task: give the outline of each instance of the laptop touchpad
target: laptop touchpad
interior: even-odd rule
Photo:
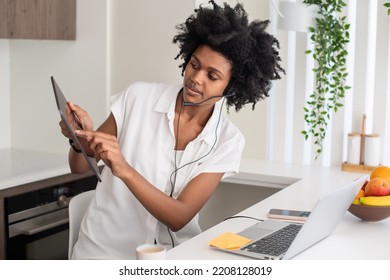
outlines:
[[[239,233],[239,235],[253,240],[254,239],[258,239],[271,233],[273,230],[261,228],[257,228],[251,227]]]

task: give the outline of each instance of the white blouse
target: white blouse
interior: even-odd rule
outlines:
[[[178,231],[168,233],[167,227],[155,219],[141,204],[121,180],[113,176],[110,169],[105,167],[102,172],[102,182],[97,185],[96,194],[87,211],[82,223],[78,241],[74,247],[73,259],[135,259],[135,249],[139,244],[157,242],[168,247],[176,246],[201,232],[198,222],[198,215],[191,220],[185,227]],[[117,124],[117,138],[123,154],[129,164],[157,188],[169,195],[171,190],[170,176],[175,169],[174,163],[175,151],[175,137],[173,125],[176,99],[181,87],[161,84],[133,83],[124,92],[112,97],[111,109]],[[238,172],[242,152],[244,145],[244,138],[240,131],[226,118],[220,114],[220,102],[218,102],[210,119],[198,137],[189,143],[184,151],[176,153],[177,166],[181,169],[177,172],[173,198],[177,197],[191,179],[204,172],[223,172],[225,178]]]

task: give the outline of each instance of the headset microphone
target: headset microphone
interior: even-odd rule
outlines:
[[[235,92],[229,93],[227,92],[229,92],[231,88],[234,83],[234,82],[233,78],[229,83],[227,87],[225,89],[222,95],[213,96],[206,99],[202,101],[198,102],[190,102],[184,101],[183,104],[185,106],[197,106],[202,104],[212,99],[217,98],[229,97],[235,95]]]
[[[221,95],[215,96],[210,97],[202,101],[198,102],[190,102],[184,101],[183,104],[185,106],[195,106],[200,105],[212,99],[216,98],[229,97],[235,95],[235,92],[233,92],[233,93],[225,95]]]

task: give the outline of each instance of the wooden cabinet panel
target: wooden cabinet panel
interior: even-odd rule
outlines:
[[[0,38],[19,39],[42,39],[65,40],[75,40],[76,36],[76,0],[0,0]]]

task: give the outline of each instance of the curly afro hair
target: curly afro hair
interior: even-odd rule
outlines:
[[[173,43],[178,44],[180,51],[175,59],[181,58],[185,61],[180,65],[183,75],[187,64],[196,48],[200,45],[207,45],[227,58],[232,64],[233,68],[231,89],[236,93],[226,97],[228,107],[233,105],[238,112],[245,104],[252,103],[252,110],[257,102],[269,96],[269,91],[272,85],[271,80],[281,79],[280,73],[285,73],[284,69],[279,65],[281,60],[278,53],[279,43],[275,37],[265,31],[270,21],[262,21],[258,20],[248,23],[247,13],[244,9],[242,4],[239,3],[233,8],[225,3],[223,7],[219,6],[212,0],[211,1],[212,7],[208,8],[200,6],[185,22],[177,26],[179,32],[173,39]]]

